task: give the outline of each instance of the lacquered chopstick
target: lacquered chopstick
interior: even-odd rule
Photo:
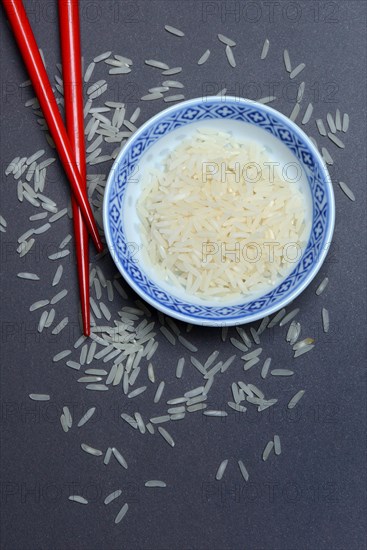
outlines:
[[[70,141],[82,180],[86,187],[86,170],[83,102],[83,89],[81,59],[79,10],[78,0],[58,0],[61,49],[66,125]],[[73,217],[78,273],[80,298],[83,326],[83,331],[86,336],[90,336],[89,266],[88,234],[78,204],[72,196]]]
[[[3,0],[4,7],[29,75],[55,145],[74,194],[79,206],[87,227],[98,251],[102,251],[103,247],[96,224],[80,174],[78,170],[67,133],[40,54],[28,18],[21,0]]]

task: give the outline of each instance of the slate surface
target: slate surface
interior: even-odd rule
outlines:
[[[126,549],[299,550],[361,549],[366,547],[365,464],[366,393],[365,388],[366,255],[365,188],[366,129],[365,6],[363,1],[298,2],[140,1],[81,1],[82,41],[86,62],[107,49],[133,58],[134,70],[128,77],[110,78],[109,99],[125,101],[132,113],[137,99],[162,80],[159,71],[144,66],[143,59],[154,58],[185,68],[179,78],[184,84],[187,98],[222,89],[255,99],[272,93],[268,86],[275,86],[276,108],[289,115],[294,105],[294,90],[283,67],[282,51],[288,47],[293,65],[305,61],[306,92],[303,107],[312,100],[318,118],[337,108],[350,114],[351,122],[343,151],[319,136],[313,122],[305,130],[328,147],[336,162],[330,170],[336,189],[336,231],[331,251],[315,283],[297,299],[304,336],[314,336],[318,342],[314,350],[296,361],[294,378],[260,381],[258,371],[251,373],[251,381],[281,400],[282,406],[266,414],[231,415],[224,420],[204,418],[199,412],[168,428],[177,442],[174,450],[158,436],[140,436],[119,419],[119,412],[140,410],[145,418],[164,411],[151,404],[155,389],[150,383],[146,394],[127,403],[119,389],[106,395],[88,392],[75,382],[79,374],[51,361],[55,353],[72,345],[79,334],[75,324],[57,338],[37,333],[38,314],[29,312],[30,303],[51,294],[50,283],[56,267],[46,256],[73,227],[65,217],[23,262],[14,251],[17,238],[29,227],[33,207],[17,202],[15,182],[4,177],[4,168],[15,155],[29,155],[47,144],[32,112],[23,106],[32,91],[17,87],[27,77],[3,12],[1,19],[1,212],[8,221],[7,234],[1,234],[2,275],[1,374],[1,548],[8,550]],[[60,61],[55,2],[35,1],[26,3],[37,39],[45,54],[50,76],[56,73],[55,63]],[[154,359],[158,381],[166,379],[165,400],[200,384],[200,375],[187,363],[182,383],[173,376],[177,359],[186,351],[179,345],[172,349],[158,331],[160,345]],[[229,342],[221,343],[218,330],[196,327],[188,337],[199,346],[198,358],[204,359],[217,348],[225,359],[235,351]],[[70,290],[66,299],[58,304],[57,315],[77,319],[77,284],[73,257],[64,262],[63,286]],[[284,331],[265,332],[262,345],[278,367],[291,365],[289,349],[284,341]],[[102,449],[115,444],[130,463],[127,472],[113,461],[108,467],[79,449],[82,441]],[[97,406],[96,418],[84,427],[64,434],[58,421],[62,406],[69,404],[76,422],[90,405]],[[210,406],[221,407],[230,399],[230,383],[243,375],[239,358],[235,364],[238,376],[230,369],[213,387]],[[68,191],[60,166],[54,164],[46,190],[62,206],[68,202]],[[219,32],[236,39],[237,69],[231,69],[216,37]],[[281,436],[283,453],[263,463],[260,455],[266,443],[276,432]],[[283,406],[300,387],[307,391],[295,414],[288,415]],[[163,108],[163,101],[143,104],[140,123]],[[26,396],[32,392],[48,392],[52,397],[50,404],[34,404]],[[20,270],[40,273],[42,282],[22,282],[15,276]],[[352,204],[336,185],[339,180],[347,181],[358,199]],[[321,330],[321,306],[330,310],[331,330],[327,336]],[[327,274],[331,284],[321,298],[314,296],[316,284]],[[106,507],[102,501],[109,492],[120,487],[124,491],[120,499]],[[154,478],[166,480],[167,489],[144,489],[144,481]],[[123,502],[129,502],[130,511],[118,527],[113,520]],[[250,471],[249,483],[242,482],[236,462],[241,457]],[[175,38],[163,30],[164,23],[184,29],[186,38]],[[68,502],[71,493],[85,494],[90,501],[88,507]],[[213,478],[222,459],[231,458],[221,483]],[[213,51],[209,60],[202,68],[195,64],[207,47]],[[259,61],[264,38],[271,40],[268,59]],[[115,272],[108,258],[103,265],[110,276]],[[107,172],[109,165],[101,165],[98,170]]]

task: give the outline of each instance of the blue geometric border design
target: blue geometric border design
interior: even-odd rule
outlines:
[[[334,220],[334,197],[327,171],[320,156],[304,134],[297,126],[273,109],[250,101],[227,97],[225,102],[219,98],[208,98],[206,102],[201,99],[185,102],[164,111],[145,124],[130,140],[116,160],[106,189],[104,209],[104,218],[106,234],[116,262],[125,277],[133,281],[143,296],[175,315],[187,315],[199,322],[220,321],[234,322],[240,319],[245,323],[255,316],[259,319],[259,313],[269,309],[276,310],[277,306],[282,307],[285,298],[292,298],[299,294],[317,272],[326,254],[333,230]],[[121,213],[127,181],[134,172],[142,154],[158,140],[173,130],[195,122],[214,119],[231,119],[252,124],[268,132],[283,143],[293,154],[305,169],[312,196],[313,208],[313,218],[310,238],[303,256],[290,275],[279,285],[267,294],[256,300],[233,306],[213,306],[192,304],[175,297],[154,283],[139,267],[132,259],[126,239]]]

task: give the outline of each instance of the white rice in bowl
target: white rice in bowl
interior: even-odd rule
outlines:
[[[301,187],[285,178],[283,169],[258,142],[235,138],[229,133],[206,129],[197,130],[166,155],[161,169],[151,168],[142,193],[137,203],[137,210],[141,225],[144,260],[167,282],[185,290],[187,294],[203,299],[237,300],[268,292],[288,276],[302,256],[310,234],[311,222],[306,199]]]

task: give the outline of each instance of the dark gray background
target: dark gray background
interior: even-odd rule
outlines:
[[[287,46],[293,63],[305,62],[306,92],[304,102],[313,101],[318,117],[338,108],[350,114],[351,122],[344,152],[327,143],[336,163],[330,170],[334,182],[345,180],[355,192],[357,203],[351,203],[335,184],[336,226],[333,247],[316,281],[297,299],[304,336],[316,337],[316,349],[297,360],[292,380],[270,380],[260,384],[282,400],[280,407],[268,414],[227,417],[225,422],[196,414],[169,428],[177,443],[171,450],[160,437],[140,436],[118,419],[119,412],[139,410],[147,417],[158,412],[143,398],[127,403],[118,391],[93,396],[76,383],[77,373],[51,362],[54,354],[74,343],[79,328],[64,331],[58,339],[36,334],[38,315],[29,313],[29,304],[51,292],[40,283],[22,282],[15,275],[20,271],[37,271],[50,282],[56,266],[45,260],[43,248],[22,262],[14,250],[17,237],[29,226],[28,218],[35,209],[17,202],[15,181],[4,177],[4,168],[16,154],[29,155],[46,144],[33,114],[23,105],[32,92],[17,87],[27,77],[3,13],[0,22],[1,49],[1,211],[8,221],[8,232],[1,235],[2,274],[1,455],[1,547],[7,550],[126,549],[313,550],[366,548],[365,463],[366,390],[365,363],[366,233],[365,216],[366,100],[365,37],[366,10],[364,1],[287,2],[93,1],[82,0],[82,43],[86,62],[107,49],[133,58],[134,72],[119,81],[114,99],[131,103],[160,82],[160,72],[144,68],[143,59],[154,58],[185,67],[179,78],[185,85],[186,98],[202,95],[212,85],[214,93],[222,88],[253,99],[270,94],[269,83],[276,83],[277,108],[289,116],[295,100],[287,95],[289,79],[283,67],[282,52]],[[60,59],[55,2],[35,1],[26,4],[39,46],[43,48],[51,78]],[[177,359],[185,350],[171,347],[163,340],[153,360],[158,378],[167,380],[165,399],[182,394],[182,386],[173,377]],[[82,440],[103,449],[115,443],[129,461],[127,473],[114,463],[107,467],[79,450]],[[189,338],[197,343],[202,360],[217,347],[225,358],[234,352],[230,343],[220,344],[218,329],[195,328]],[[64,404],[69,404],[77,421],[89,405],[98,406],[98,418],[80,430],[63,433],[58,418]],[[263,346],[278,367],[291,365],[283,330],[264,333]],[[73,257],[69,260],[63,280],[69,291],[67,300],[58,305],[58,314],[77,319],[77,284]],[[123,500],[105,507],[102,498],[120,486],[131,508],[120,526],[112,522]],[[237,70],[230,69],[216,35],[220,32],[236,39]],[[68,190],[60,167],[53,168],[58,180],[46,188],[60,206],[68,202]],[[260,458],[263,447],[275,432],[282,436],[283,454],[263,464]],[[218,406],[230,399],[231,370],[212,388],[212,404]],[[307,391],[294,415],[286,415],[284,405],[300,387]],[[72,226],[66,217],[46,239],[57,244]],[[53,405],[31,403],[27,396],[30,392],[50,392]],[[164,479],[169,487],[163,490],[145,490],[143,482],[152,478]],[[329,335],[321,333],[321,306],[330,310],[331,328]],[[143,104],[141,123],[163,107],[163,102]],[[226,457],[231,458],[222,483],[213,480],[218,463]],[[235,463],[241,457],[250,470],[250,482],[244,485]],[[201,382],[196,371],[187,364],[185,390]],[[72,492],[89,495],[90,504],[84,507],[66,500]],[[164,32],[164,24],[174,25],[186,31],[185,39],[177,39]],[[321,298],[314,296],[316,284],[327,274],[331,282]],[[213,51],[210,60],[201,68],[195,63],[208,46]],[[271,41],[268,59],[260,62],[261,45],[267,36]],[[320,142],[314,124],[305,129]],[[115,271],[107,258],[105,270]],[[108,171],[109,165],[100,165],[99,170]]]

